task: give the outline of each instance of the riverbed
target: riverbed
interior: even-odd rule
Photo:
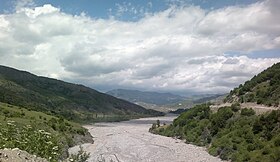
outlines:
[[[122,122],[110,123],[97,123],[93,125],[86,125],[85,128],[87,128],[93,137],[94,143],[83,144],[82,146],[85,151],[90,153],[89,162],[96,162],[100,161],[105,162],[167,162],[217,162],[221,161],[219,158],[209,155],[205,149],[205,148],[187,144],[180,140],[169,137],[166,137],[149,133],[148,131],[152,124],[158,120],[162,123],[170,124],[176,116],[166,116],[164,117],[160,117],[144,118]],[[77,152],[79,147],[77,146],[69,150],[70,153]]]

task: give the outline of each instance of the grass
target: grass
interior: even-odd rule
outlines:
[[[59,118],[51,115],[46,114],[42,112],[39,112],[16,106],[0,102],[0,113],[0,117],[7,120],[7,119],[12,120],[20,124],[24,125],[31,124],[31,125],[34,124],[34,119],[37,123],[35,124],[42,124],[49,120],[54,119],[59,120]],[[75,129],[80,129],[82,128],[80,124],[73,122],[64,120],[67,123]],[[4,112],[5,112],[9,113],[5,115]]]
[[[75,145],[74,137],[81,136],[85,136],[87,131],[82,127],[79,124],[65,120],[65,119],[56,117],[40,112],[33,111],[20,107],[4,103],[0,103],[0,122],[1,126],[0,131],[0,148],[9,148],[18,147],[23,150],[25,150],[32,154],[35,154],[42,157],[55,161],[67,157],[67,149],[70,147]],[[52,154],[51,149],[57,149],[54,154]],[[27,144],[21,144],[28,142]]]

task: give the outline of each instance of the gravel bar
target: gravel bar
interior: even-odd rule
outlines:
[[[171,123],[175,116],[166,116],[164,117],[144,118],[122,122],[112,123],[99,123],[92,125],[83,126],[87,128],[93,137],[94,143],[89,143],[81,145],[85,151],[90,153],[89,162],[103,161],[108,162],[114,161],[115,162],[218,162],[223,160],[208,154],[205,148],[184,143],[182,140],[172,138],[153,134],[148,132],[148,131],[152,124],[158,119],[163,123]],[[70,153],[78,152],[79,146],[68,149]]]

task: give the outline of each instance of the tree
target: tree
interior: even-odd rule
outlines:
[[[160,121],[158,119],[156,122],[157,127],[160,127]]]
[[[235,104],[234,102],[231,106],[232,111],[236,112],[240,110],[241,108],[240,104],[237,102]]]
[[[245,108],[241,110],[241,115],[248,116],[250,116],[255,115],[255,111],[251,108],[250,109],[246,108]]]
[[[259,119],[258,119],[254,122],[253,127],[253,133],[256,134],[262,131],[263,127],[263,126]]]

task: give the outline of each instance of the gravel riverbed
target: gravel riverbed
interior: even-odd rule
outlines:
[[[161,117],[144,118],[122,122],[112,123],[100,123],[85,126],[89,131],[93,137],[94,143],[83,144],[82,146],[85,151],[90,153],[89,162],[96,162],[100,161],[111,162],[111,161],[118,162],[217,162],[221,161],[219,158],[209,155],[205,149],[205,148],[187,144],[180,140],[153,134],[148,132],[148,131],[152,124],[158,119],[163,123],[171,123],[175,116],[167,116]],[[78,152],[79,146],[68,149],[70,153]]]

